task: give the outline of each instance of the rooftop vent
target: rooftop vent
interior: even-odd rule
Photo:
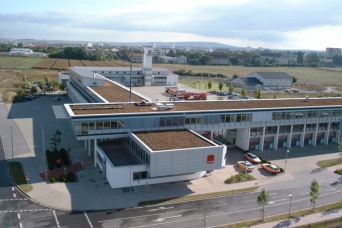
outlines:
[[[135,105],[138,106],[151,106],[151,103],[149,102],[144,101],[146,100],[141,100],[141,102],[139,103],[136,102]]]
[[[309,96],[305,96],[305,102],[309,102]]]

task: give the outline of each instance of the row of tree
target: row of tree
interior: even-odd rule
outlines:
[[[319,197],[319,191],[320,187],[319,184],[316,179],[314,179],[309,187],[310,193],[310,210],[313,211],[314,211],[316,205],[316,201]],[[264,189],[262,189],[262,190],[258,196],[257,197],[257,202],[258,204],[263,206],[263,207],[260,214],[260,220],[263,221],[264,221],[265,215],[265,207],[269,202],[269,192]]]

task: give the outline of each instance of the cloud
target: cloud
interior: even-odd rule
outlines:
[[[317,35],[321,27],[327,34],[337,34],[329,31],[342,23],[342,3],[338,0],[330,0],[329,3],[316,0],[279,0],[275,1],[269,0],[260,1],[252,0],[242,0],[238,1],[228,0],[189,0],[180,2],[176,1],[170,2],[151,0],[142,1],[134,0],[102,2],[95,5],[86,0],[69,2],[61,0],[60,5],[68,5],[63,10],[55,5],[55,11],[43,9],[0,14],[1,26],[11,31],[11,27],[31,27],[38,31],[40,26],[47,33],[55,34],[57,31],[68,30],[67,36],[77,37],[79,32],[82,31],[80,38],[85,36],[87,32],[89,37],[94,37],[99,34],[98,40],[104,37],[110,37],[108,41],[116,41],[117,37],[112,35],[120,33],[120,37],[127,36],[123,40],[128,41],[132,38],[131,33],[140,34],[144,37],[143,33],[153,34],[162,41],[166,41],[174,39],[170,34],[176,34],[181,37],[199,38],[203,40],[214,38],[218,40],[234,41],[239,44],[241,41],[252,42],[245,45],[262,44],[268,45],[289,43],[294,44],[290,39],[297,40],[298,44],[307,38],[304,31]],[[336,39],[342,37],[338,34]]]

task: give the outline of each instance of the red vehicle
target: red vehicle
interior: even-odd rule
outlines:
[[[265,170],[271,173],[275,174],[279,174],[280,172],[280,170],[278,166],[272,164],[264,163],[263,162],[262,166]]]

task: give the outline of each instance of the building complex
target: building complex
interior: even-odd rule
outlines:
[[[257,151],[286,149],[294,147],[305,147],[323,144],[338,143],[341,136],[342,106],[342,98],[318,98],[253,100],[235,101],[199,101],[161,102],[155,101],[115,81],[100,68],[69,68],[68,95],[74,104],[64,104],[71,121],[77,140],[84,140],[88,153],[94,157],[94,165],[99,167],[112,188],[117,188],[168,182],[181,181],[202,177],[209,170],[219,169],[225,166],[231,145],[245,151]],[[151,70],[147,76],[143,74],[146,84],[152,85]]]

